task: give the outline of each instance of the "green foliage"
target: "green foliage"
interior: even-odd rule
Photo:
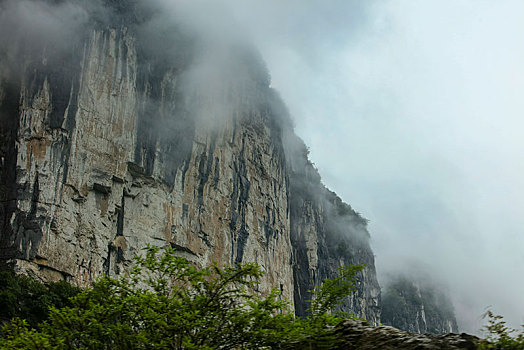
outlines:
[[[407,279],[402,277],[389,284],[382,293],[382,314],[381,318],[383,323],[407,331],[415,332],[416,330],[413,326],[414,317],[420,309],[423,302],[422,298],[413,282]]]
[[[6,268],[0,269],[0,322],[5,322],[16,316],[26,320],[30,325],[34,326],[47,318],[49,313],[49,306],[59,307],[70,306],[69,298],[77,294],[81,290],[64,281],[51,283],[45,285],[33,279],[26,276],[16,276],[12,269]]]
[[[487,344],[482,344],[479,349],[515,350],[524,350],[524,324],[520,332],[507,326],[502,316],[493,314],[492,310],[488,310],[483,316],[484,318],[488,317],[488,325],[484,327],[486,335]]]
[[[72,298],[72,306],[59,308],[51,307],[47,320],[34,329],[23,320],[15,319],[3,328],[4,338],[0,344],[0,349],[251,349],[270,348],[279,349],[332,348],[337,341],[331,329],[342,320],[340,315],[330,313],[336,304],[354,289],[351,279],[361,266],[341,268],[339,276],[314,289],[315,296],[311,304],[311,316],[306,319],[295,319],[286,302],[280,300],[280,291],[275,289],[265,297],[255,296],[253,291],[262,275],[260,268],[253,264],[241,264],[237,266],[221,268],[215,264],[207,268],[199,269],[185,259],[176,255],[174,250],[168,249],[159,256],[159,248],[148,247],[143,257],[137,257],[135,267],[128,276],[117,279],[106,277],[99,279],[93,286]]]
[[[337,313],[334,309],[343,299],[355,290],[355,286],[353,280],[356,274],[364,268],[364,265],[352,265],[348,266],[342,266],[338,268],[338,274],[335,278],[329,279],[325,279],[322,284],[316,286],[312,292],[314,294],[310,304],[309,313],[311,319],[321,318],[325,315],[333,312]],[[343,316],[347,316],[345,313]]]

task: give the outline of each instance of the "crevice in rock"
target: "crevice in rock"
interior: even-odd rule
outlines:
[[[203,205],[204,199],[204,189],[205,185],[208,181],[212,168],[213,158],[213,154],[215,149],[216,139],[216,134],[212,134],[209,149],[201,154],[198,169],[199,180],[197,190],[197,203],[199,207]]]
[[[231,262],[237,264],[242,262],[245,248],[249,234],[249,233],[246,227],[246,222],[245,218],[246,214],[247,204],[249,197],[250,183],[247,177],[247,172],[245,156],[244,157],[245,148],[244,139],[242,139],[242,144],[240,153],[238,157],[234,162],[233,187],[231,198],[233,205],[233,209],[231,217],[230,226],[233,238],[233,242],[236,242],[236,250],[235,248],[235,244],[232,245]],[[240,219],[240,226],[238,222]]]
[[[33,183],[32,189],[31,202],[30,210],[28,214],[29,219],[30,218],[34,218],[36,216],[37,208],[39,197],[40,192],[38,176],[38,170],[36,170],[35,173],[35,179]]]
[[[124,225],[125,205],[125,195],[122,195],[121,204],[119,209],[118,207],[117,218],[117,229],[116,236],[123,236],[124,229]]]
[[[173,242],[170,243],[171,248],[175,249],[177,251],[184,252],[192,255],[197,256],[197,253],[196,253],[190,249],[186,247],[179,245]]]
[[[216,191],[218,185],[220,174],[220,162],[218,157],[215,157],[214,177],[213,182],[213,187]]]
[[[103,265],[104,272],[106,276],[109,276],[110,274],[111,262],[111,254],[113,249],[114,251],[114,245],[111,243],[109,243],[107,247],[107,256],[104,260]]]
[[[18,82],[5,82],[0,80],[0,201],[0,259],[8,259],[14,257],[16,249],[12,246],[15,239],[15,233],[10,223],[11,218],[16,209],[17,204],[16,200],[17,196],[16,167],[17,156],[18,150],[16,144],[16,140],[19,127],[19,113],[20,87]]]

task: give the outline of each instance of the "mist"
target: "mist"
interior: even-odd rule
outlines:
[[[296,28],[272,41],[270,35],[260,42],[272,76],[272,84],[280,91],[296,121],[297,131],[310,147],[311,157],[326,184],[368,219],[380,280],[391,273],[411,265],[424,266],[426,272],[448,286],[455,306],[460,330],[478,334],[483,323],[481,316],[487,307],[504,316],[514,328],[524,323],[524,273],[523,190],[524,148],[518,130],[522,129],[523,100],[518,95],[524,84],[524,43],[522,38],[524,13],[522,3],[514,1],[411,2],[401,1],[352,2],[353,6],[334,3],[322,4],[329,9],[320,12],[310,1],[289,14],[287,29]],[[311,23],[310,30],[316,32],[304,40],[301,23]]]
[[[524,9],[520,1],[332,1],[328,3],[312,1],[224,1],[247,37],[258,47],[269,68],[273,86],[281,93],[296,124],[296,130],[310,148],[310,155],[326,185],[367,218],[380,279],[416,264],[449,292],[455,307],[460,330],[478,334],[485,321],[481,316],[487,308],[503,315],[515,329],[524,322],[524,218],[524,182],[521,175],[524,168],[524,146],[519,132],[523,127],[524,100],[518,95],[524,86]]]
[[[515,327],[524,322],[524,195],[524,145],[519,131],[523,129],[524,99],[520,96],[524,83],[524,4],[518,1],[393,1],[213,0],[156,0],[147,3],[156,11],[154,18],[141,23],[142,40],[154,39],[147,48],[151,59],[177,60],[187,43],[175,37],[172,18],[187,37],[197,36],[203,40],[201,46],[192,48],[195,56],[181,84],[201,93],[209,103],[199,113],[207,116],[211,110],[218,119],[231,112],[227,107],[215,108],[224,80],[231,79],[242,87],[247,82],[238,81],[239,47],[254,46],[271,73],[271,86],[280,92],[294,121],[296,131],[310,148],[310,156],[326,184],[367,219],[380,279],[411,265],[423,266],[426,273],[447,286],[455,307],[460,330],[478,334],[483,322],[481,316],[487,307],[502,315]],[[23,37],[28,44],[51,45],[59,51],[69,48],[89,20],[110,21],[115,19],[99,2],[6,0],[0,2],[0,60],[10,63],[10,69],[0,72],[1,80],[16,71],[13,51],[5,49]],[[260,72],[260,81],[270,80]],[[249,71],[250,67],[240,64],[241,69]]]
[[[524,182],[521,175],[524,168],[524,146],[518,131],[523,127],[524,100],[518,96],[524,85],[524,40],[519,33],[524,31],[524,5],[517,1],[332,1],[328,3],[312,1],[225,1],[244,33],[259,49],[269,68],[273,86],[281,93],[296,124],[296,130],[310,148],[310,156],[326,184],[368,219],[380,279],[413,265],[422,266],[426,273],[448,289],[454,303],[460,330],[477,334],[484,323],[481,316],[488,307],[501,314],[516,328],[524,322],[524,218]]]

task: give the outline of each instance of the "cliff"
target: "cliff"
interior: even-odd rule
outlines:
[[[128,271],[133,256],[147,244],[162,246],[171,245],[196,264],[255,262],[266,272],[259,290],[264,293],[278,286],[286,299],[293,300],[297,314],[304,315],[309,289],[334,273],[338,266],[350,263],[366,263],[366,269],[359,275],[357,292],[342,307],[376,324],[379,320],[379,289],[365,221],[348,205],[322,185],[319,175],[307,158],[307,149],[295,134],[285,107],[275,91],[270,88],[269,76],[259,55],[248,46],[234,42],[216,43],[195,30],[189,30],[174,19],[167,23],[158,21],[159,9],[144,8],[142,2],[106,1],[102,8],[87,8],[88,2],[74,3],[80,14],[70,27],[57,29],[57,36],[41,35],[15,26],[13,39],[2,47],[7,54],[0,56],[0,148],[0,258],[15,263],[17,270],[46,281],[65,279],[79,285],[87,285],[102,274],[119,275]],[[45,7],[58,13],[68,1],[49,1]],[[17,7],[16,2],[4,1],[6,13]]]
[[[454,333],[458,333],[458,328],[453,306],[450,299],[440,288],[426,280],[418,280],[404,276],[396,276],[385,284],[384,291],[382,295],[382,323],[410,332],[417,333],[429,333],[433,334]]]

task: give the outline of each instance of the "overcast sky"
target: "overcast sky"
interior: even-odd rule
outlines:
[[[324,183],[369,220],[379,277],[384,277],[389,270],[417,265],[449,284],[461,330],[477,333],[483,322],[479,317],[488,306],[505,317],[516,327],[524,321],[524,96],[524,1],[461,1],[457,0],[367,1],[332,0],[328,1],[287,0],[283,1],[234,1],[237,19],[244,24],[261,50],[272,76],[272,85],[280,91],[296,121],[297,132],[311,149],[311,157],[322,175]]]

